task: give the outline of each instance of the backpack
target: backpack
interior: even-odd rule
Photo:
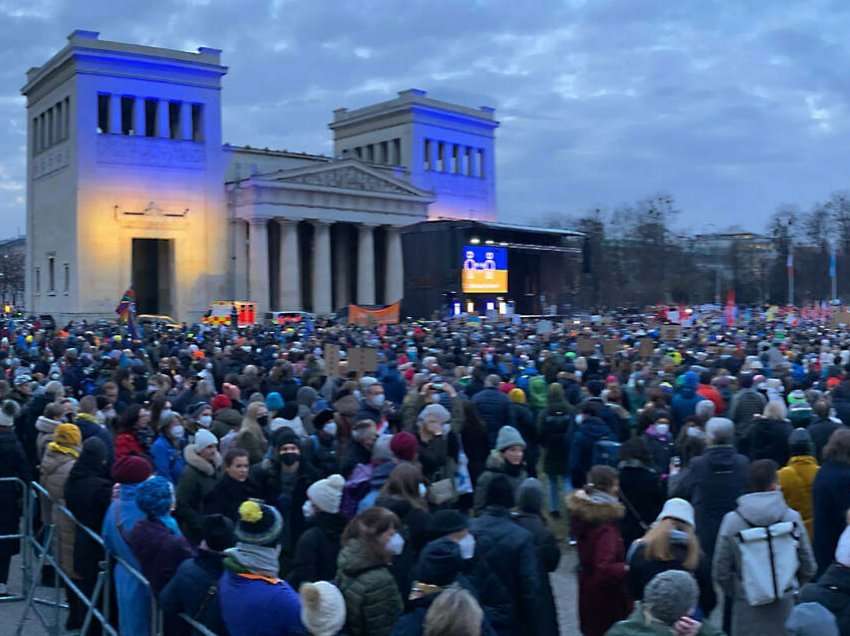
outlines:
[[[592,466],[599,465],[606,465],[616,468],[619,462],[619,456],[621,444],[615,441],[605,439],[595,442],[592,453]]]
[[[736,534],[741,558],[741,570],[742,584],[746,600],[750,606],[760,606],[770,604],[783,598],[784,594],[796,585],[796,575],[799,568],[798,550],[800,534],[799,529],[794,521],[780,521],[767,526],[754,525],[736,510],[739,517],[749,526]]]
[[[349,520],[356,516],[359,502],[369,493],[371,480],[373,472],[373,466],[370,464],[357,464],[350,477],[346,482],[343,488],[343,493],[339,513]]]

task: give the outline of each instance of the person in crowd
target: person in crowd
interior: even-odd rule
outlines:
[[[346,621],[346,611],[345,600],[337,587],[328,581],[318,581],[314,583],[304,583],[299,590],[301,605],[301,620],[309,636],[336,636],[341,633]]]
[[[502,475],[506,477],[510,483],[514,494],[519,486],[528,477],[524,463],[524,453],[526,446],[525,442],[517,430],[512,426],[503,426],[499,431],[496,439],[495,446],[487,460],[486,469],[479,478],[474,492],[474,509],[477,514],[485,507],[486,493],[490,482],[497,476]]]
[[[173,576],[181,562],[193,556],[191,546],[182,534],[176,521],[171,514],[175,503],[173,486],[169,480],[158,475],[140,484],[136,494],[136,503],[145,517],[137,522],[127,537],[127,541],[141,566],[141,571],[149,582],[153,593],[157,596]]]
[[[454,477],[458,451],[458,441],[456,436],[451,430],[451,415],[447,409],[440,404],[433,403],[425,406],[419,414],[416,425],[417,431],[417,457],[422,467],[422,472],[425,479],[432,483],[440,480]]]
[[[61,423],[54,430],[51,441],[47,442],[44,454],[39,468],[41,485],[47,491],[49,498],[39,494],[42,518],[45,525],[54,524],[55,528],[53,539],[57,561],[65,574],[76,582],[79,578],[74,569],[74,554],[75,532],[73,520],[56,507],[65,505],[65,486],[71,471],[81,452],[81,434],[75,424]],[[67,595],[69,613],[66,622],[66,629],[73,630],[81,627],[85,611],[79,597],[69,589]]]
[[[99,532],[111,501],[113,484],[109,477],[109,452],[106,446],[98,436],[91,436],[83,442],[81,454],[72,467],[65,485],[64,499],[69,510],[80,524],[94,532]],[[83,528],[74,525],[73,570],[77,577],[76,584],[88,598],[92,598],[100,570],[100,563],[104,558],[104,553],[100,543]],[[90,626],[93,636],[100,634],[100,624],[95,619]],[[77,627],[82,626],[82,621],[78,621]],[[85,608],[81,608],[81,614],[85,614]]]
[[[850,506],[850,429],[842,428],[833,433],[823,452],[823,463],[815,479],[812,491],[814,514],[814,526],[813,547],[818,566],[818,575],[822,574],[832,561],[838,541],[845,527],[845,512]]]
[[[86,395],[79,400],[79,410],[74,419],[73,423],[77,425],[81,432],[81,436],[84,443],[90,437],[98,437],[107,449],[107,460],[110,466],[114,460],[114,444],[112,436],[108,430],[97,421],[97,401],[94,395]]]
[[[724,415],[726,408],[726,404],[718,389],[712,383],[712,371],[702,371],[699,376],[699,384],[697,392],[703,399],[707,399],[713,402],[715,406],[715,416],[720,416]]]
[[[498,434],[502,427],[513,423],[511,409],[511,404],[509,398],[497,388],[502,380],[498,375],[492,374],[486,377],[483,388],[472,397],[472,401],[485,424],[488,433],[489,447],[495,448]]]
[[[112,480],[118,484],[116,496],[110,505],[105,516],[101,533],[106,549],[123,560],[136,571],[141,571],[141,565],[126,539],[132,531],[135,525],[145,517],[136,500],[136,496],[139,485],[150,477],[153,471],[152,466],[146,458],[135,455],[128,455],[117,458],[112,470]],[[120,634],[150,634],[150,595],[143,583],[130,572],[122,563],[118,562],[114,568],[114,580],[117,597],[120,630]]]
[[[440,636],[450,634],[454,636],[480,636],[485,633],[482,628],[481,624],[483,612],[480,606],[473,596],[467,590],[456,588],[445,591],[437,597],[426,614],[423,636]]]
[[[629,567],[628,576],[628,585],[631,598],[636,601],[643,600],[646,587],[657,574],[670,570],[683,570],[692,574],[698,583],[699,589],[698,609],[702,617],[708,617],[716,605],[716,596],[711,578],[711,563],[705,558],[696,535],[694,525],[694,510],[690,503],[682,499],[673,498],[666,501],[655,523],[649,528],[644,536],[632,544],[627,557]]]
[[[347,480],[350,476],[358,464],[371,464],[372,451],[378,436],[375,421],[368,419],[356,421],[351,432],[351,439],[342,455],[340,463],[340,472]]]
[[[801,389],[795,389],[789,393],[787,399],[788,407],[787,416],[793,428],[806,428],[812,423],[813,411],[809,403],[805,392]]]
[[[299,537],[295,548],[291,572],[287,578],[293,589],[300,589],[302,583],[332,580],[336,574],[337,560],[341,545],[341,538],[346,522],[345,518],[339,513],[343,488],[345,482],[341,475],[336,474],[315,482],[307,488],[307,500],[304,505],[303,512],[306,523],[306,530]]]
[[[748,482],[748,459],[737,453],[733,445],[735,436],[733,422],[725,418],[713,418],[706,424],[706,434],[709,445],[703,454],[691,460],[688,472],[679,482],[671,496],[685,499],[693,505],[695,511],[696,531],[700,545],[709,561],[713,560],[714,548],[718,531],[725,514],[735,509],[737,498],[744,493]]]
[[[182,621],[178,615],[184,613],[217,634],[225,633],[220,608],[220,602],[218,596],[218,583],[224,571],[223,562],[225,551],[235,545],[234,525],[232,521],[222,515],[216,514],[203,517],[201,532],[202,539],[196,556],[181,563],[174,575],[159,594],[159,603],[166,622],[166,631],[179,636],[187,636],[193,632],[188,624]]]
[[[580,415],[576,417],[576,425],[569,441],[569,467],[573,488],[581,488],[585,483],[588,472],[593,464],[594,448],[598,442],[606,440],[617,440],[617,434],[598,414],[599,406],[597,402],[587,401],[582,405]]]
[[[735,426],[737,444],[742,454],[747,452],[746,442],[755,417],[763,413],[766,403],[766,398],[753,387],[753,373],[741,373],[738,378],[740,389],[734,396],[729,407],[728,418],[732,420]]]
[[[268,444],[263,430],[269,423],[268,409],[263,402],[253,402],[247,407],[239,429],[232,437],[232,445],[247,450],[249,454],[249,461],[252,466],[260,463],[264,457],[268,448]],[[228,449],[230,444],[223,440],[222,448]]]
[[[64,414],[62,405],[57,402],[46,404],[43,414],[38,417],[35,427],[38,432],[36,446],[39,460],[44,457],[48,443],[53,440],[55,430],[63,421]]]
[[[794,606],[785,625],[788,636],[840,636],[839,629],[836,616],[819,603],[813,602],[804,603],[802,602]]]
[[[826,446],[831,436],[835,431],[846,427],[841,420],[830,415],[830,405],[828,401],[824,399],[820,399],[815,402],[813,406],[813,420],[808,429],[813,441],[815,448],[815,453],[818,463],[823,463],[823,450]]]
[[[339,471],[339,463],[337,433],[337,424],[334,418],[334,412],[329,409],[324,409],[311,418],[314,431],[310,436],[310,452],[312,461],[318,471],[324,478]]]
[[[816,570],[814,555],[800,515],[788,507],[778,487],[777,463],[770,459],[755,460],[749,468],[749,492],[739,498],[737,508],[725,515],[719,530],[712,570],[715,584],[724,590],[730,590],[734,605],[732,609],[732,634],[781,634],[794,603],[794,598],[797,591],[796,583],[789,589],[781,591],[781,596],[772,602],[765,602],[762,598],[757,605],[753,604],[753,593],[746,583],[751,574],[746,568],[776,567],[771,564],[745,562],[742,558],[743,542],[739,538],[739,533],[753,527],[768,527],[779,522],[791,522],[799,531],[795,549],[798,568],[794,578],[801,586],[814,577]],[[772,560],[780,557],[767,545]]]
[[[799,603],[818,603],[828,610],[835,616],[841,636],[850,635],[850,526],[846,526],[841,535],[834,556],[834,560],[817,580],[805,584],[800,591]]]
[[[475,553],[479,563],[473,583],[477,589],[484,590],[489,588],[484,576],[492,576],[499,585],[499,593],[489,593],[481,598],[486,607],[491,624],[499,636],[518,636],[525,633],[536,633],[538,616],[537,609],[540,596],[540,576],[534,538],[531,533],[511,520],[510,513],[515,503],[515,488],[507,475],[497,475],[488,481],[482,510],[479,516],[470,523],[470,531],[475,539]]]
[[[156,474],[167,479],[176,486],[186,466],[186,461],[184,457],[184,449],[186,445],[186,432],[180,416],[175,413],[163,411],[160,417],[160,424],[159,433],[150,448],[150,454],[152,458]]]
[[[589,472],[585,486],[569,495],[567,504],[577,543],[579,563],[578,598],[580,627],[584,636],[601,636],[616,622],[625,618],[631,610],[631,603],[626,592],[626,578],[627,568],[623,541],[619,525],[626,511],[618,498],[619,488],[618,473],[610,466],[595,466]]]
[[[791,424],[786,417],[786,408],[784,402],[777,400],[769,400],[761,417],[755,417],[749,433],[746,445],[749,450],[749,455],[752,460],[763,459],[771,459],[779,465],[784,466],[789,458],[788,439],[793,429]]]
[[[556,538],[549,528],[543,515],[543,487],[537,479],[528,478],[520,486],[517,493],[517,510],[512,517],[517,524],[531,533],[534,538],[540,578],[537,626],[537,635],[542,636],[557,636],[559,633],[557,611],[548,575],[557,569],[560,561],[561,555]]]
[[[301,622],[301,605],[298,595],[287,582],[279,578],[280,535],[283,527],[283,521],[279,512],[273,507],[254,500],[243,501],[239,508],[239,519],[235,531],[236,543],[235,547],[225,551],[224,572],[219,582],[218,591],[219,604],[223,622],[230,636],[300,636],[305,631]]]
[[[0,517],[0,535],[13,535],[18,533],[25,499],[24,487],[10,480],[15,478],[28,485],[32,478],[31,466],[24,450],[23,445],[14,432],[15,418],[21,414],[21,407],[13,399],[6,399],[0,406],[0,477],[5,480],[0,482],[0,510],[4,510]],[[12,557],[20,551],[20,539],[0,539],[0,597],[8,595],[8,583]]]
[[[814,524],[812,494],[814,482],[819,468],[817,461],[814,455],[814,444],[808,431],[804,428],[795,428],[789,437],[788,443],[790,458],[787,464],[779,470],[778,475],[780,488],[789,507],[798,512],[803,520],[807,533],[810,538],[814,537]]]
[[[239,448],[231,448],[225,454],[223,460],[224,470],[219,480],[210,492],[205,496],[202,507],[204,514],[221,514],[227,517],[235,524],[238,519],[238,509],[243,501],[261,497],[260,487],[250,478],[249,454],[246,450]]]
[[[681,441],[677,442],[676,451],[678,455],[672,456],[667,481],[667,491],[669,496],[677,489],[680,481],[689,473],[691,461],[702,454],[706,448],[707,438],[704,431],[697,427],[687,427],[682,431],[684,435]]]
[[[696,606],[699,593],[697,584],[688,572],[674,569],[661,572],[654,577],[646,587],[642,601],[637,604],[633,612],[626,620],[618,622],[607,632],[607,636],[723,636],[723,632],[716,628],[707,619],[701,622],[693,619],[691,615]]]
[[[217,448],[218,440],[209,430],[202,428],[196,432],[193,443],[187,444],[184,449],[184,455],[186,466],[181,475],[176,488],[176,504],[175,517],[178,521],[184,535],[192,545],[198,545],[202,538],[204,502],[220,480],[222,475],[222,460]]]
[[[528,405],[525,392],[519,388],[514,388],[508,394],[511,405],[511,419],[514,426],[519,432],[526,444],[525,455],[526,468],[529,475],[533,477],[537,477],[537,466],[540,456],[537,422],[532,411]]]
[[[674,426],[677,431],[683,426],[686,418],[691,415],[695,414],[697,404],[704,398],[696,392],[699,382],[699,377],[694,371],[688,371],[682,374],[677,382],[677,387],[672,399],[671,410]]]
[[[480,475],[484,472],[490,449],[489,444],[489,437],[485,422],[478,412],[477,406],[470,400],[463,400],[461,404],[461,410],[463,418],[460,434],[463,448],[468,460],[468,467],[470,478],[474,488],[476,486]]]
[[[120,416],[116,427],[115,446],[115,460],[131,455],[149,457],[150,447],[154,440],[154,434],[150,426],[150,412],[139,404],[129,404]]]
[[[568,432],[571,426],[573,409],[566,400],[563,388],[558,382],[549,384],[546,405],[540,412],[537,424],[540,434],[540,443],[543,453],[543,471],[546,475],[549,493],[548,504],[549,515],[554,518],[560,518],[562,494],[566,494],[570,485],[568,469]]]
[[[212,399],[211,404],[213,411],[213,419],[211,430],[220,440],[232,432],[237,431],[241,425],[242,417],[239,411],[233,407],[233,403],[227,395],[222,394],[218,394]]]
[[[666,499],[666,490],[658,472],[653,468],[653,460],[644,437],[634,437],[621,445],[618,469],[620,488],[620,498],[625,506],[625,515],[621,522],[621,531],[625,549],[628,550],[632,543],[643,535],[660,512]]]
[[[346,605],[346,631],[353,636],[389,636],[403,609],[403,602],[394,578],[389,568],[393,558],[403,552],[405,540],[400,533],[401,523],[395,514],[377,505],[357,515],[347,526],[342,537],[343,546],[338,557],[336,584],[343,595]]]
[[[674,439],[672,433],[669,413],[665,410],[657,409],[652,413],[653,423],[645,429],[641,437],[645,442],[651,461],[650,465],[659,476],[668,475],[670,461],[674,453]]]

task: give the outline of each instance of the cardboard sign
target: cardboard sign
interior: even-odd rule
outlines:
[[[340,350],[338,346],[334,344],[326,344],[324,347],[323,355],[325,362],[326,374],[335,376],[339,375]]]
[[[585,336],[580,336],[577,340],[577,350],[578,354],[583,356],[588,355],[592,355],[595,350],[595,342],[592,338]]]
[[[348,369],[360,373],[365,373],[377,370],[377,350],[372,348],[355,347],[348,350]]]
[[[680,340],[682,331],[682,327],[679,325],[663,325],[660,329],[660,336],[663,341],[676,341]]]
[[[650,338],[643,338],[640,340],[639,351],[639,357],[644,358],[649,358],[653,355],[655,346],[654,345],[654,341]]]
[[[603,352],[605,356],[613,356],[620,350],[622,346],[619,340],[615,339],[607,339],[603,341]]]

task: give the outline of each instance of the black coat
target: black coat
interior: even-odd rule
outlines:
[[[837,563],[832,563],[816,582],[810,582],[803,587],[800,593],[799,602],[815,602],[820,604],[835,616],[841,636],[850,636],[850,569]]]
[[[429,539],[428,528],[431,516],[426,510],[414,506],[406,499],[395,496],[379,496],[375,502],[375,506],[383,507],[395,513],[401,521],[403,527],[402,531],[405,539],[405,544],[402,553],[393,559],[391,570],[403,599],[407,599],[412,583],[412,578],[414,566],[418,562],[421,551]]]
[[[503,426],[513,424],[510,401],[506,395],[493,386],[483,389],[475,394],[472,400],[476,407],[481,418],[485,423],[488,433],[489,447],[494,448],[499,429]]]
[[[240,505],[248,499],[261,497],[260,487],[249,477],[245,482],[239,482],[230,477],[226,472],[209,494],[205,497],[203,507],[204,513],[208,515],[221,514],[227,517],[235,523],[239,520],[238,510]]]
[[[340,459],[340,474],[347,480],[355,468],[359,464],[369,464],[371,461],[371,450],[366,448],[361,444],[354,441],[350,440],[341,454]]]
[[[787,463],[790,456],[788,440],[793,428],[789,420],[775,420],[758,417],[754,419],[747,438],[747,446],[749,450],[749,456],[753,461],[761,459],[772,459],[781,467]]]
[[[112,482],[109,478],[106,465],[96,461],[94,457],[84,452],[71,470],[65,485],[65,498],[67,507],[80,523],[99,534],[103,525],[103,521],[112,498]],[[74,553],[74,570],[84,579],[90,581],[96,579],[99,569],[98,564],[104,557],[102,546],[87,533],[75,526]]]
[[[537,636],[558,636],[559,632],[557,610],[549,579],[548,574],[556,570],[560,562],[561,554],[556,538],[539,515],[528,513],[514,513],[513,518],[518,525],[531,533],[534,539],[538,560],[538,570],[540,574],[540,581],[539,598],[537,612]]]
[[[543,449],[543,466],[545,474],[553,476],[566,476],[568,472],[567,434],[572,417],[567,411],[541,412],[539,423],[540,437],[540,443]]]
[[[201,550],[196,557],[182,562],[173,577],[160,593],[159,597],[160,607],[169,626],[173,626],[175,634],[186,635],[192,633],[186,622],[177,617],[181,612],[186,614],[221,636],[226,636],[227,632],[221,616],[217,587],[217,584],[223,573],[223,555],[206,550]]]
[[[11,428],[5,427],[0,429],[0,477],[5,478],[15,477],[28,484],[32,478],[30,464],[22,445]],[[23,489],[17,484],[13,482],[0,482],[0,535],[19,533],[20,518],[23,508]],[[16,539],[0,540],[0,556],[11,556],[18,553],[20,548],[20,542]]]
[[[845,427],[839,420],[838,422],[828,417],[827,418],[819,419],[813,422],[808,428],[814,444],[816,452],[816,456],[819,463],[822,463],[822,452],[830,437],[834,431]]]
[[[812,542],[813,551],[818,564],[818,574],[822,573],[833,562],[835,550],[839,539],[847,524],[845,513],[850,506],[850,465],[827,460],[823,464],[817,474],[812,488],[814,521],[814,536]]]
[[[482,605],[488,613],[492,624],[499,636],[519,636],[536,633],[538,599],[540,598],[540,576],[534,538],[532,534],[512,521],[508,509],[489,505],[483,510],[482,514],[471,522],[470,529],[476,539],[476,555],[483,574],[487,573],[501,584],[502,591],[491,596],[486,582],[473,578],[474,585],[480,592]]]
[[[297,541],[291,570],[288,577],[288,581],[294,590],[298,590],[301,584],[306,582],[327,581],[333,581],[336,575],[337,559],[341,545],[341,536],[346,524],[346,519],[340,515],[318,512],[314,518],[308,521],[308,527]]]
[[[339,471],[339,458],[337,452],[337,441],[335,437],[325,438],[317,433],[310,436],[305,445],[308,449],[311,461],[323,479]]]
[[[621,522],[621,531],[626,552],[632,542],[643,536],[646,528],[652,525],[662,508],[667,497],[666,488],[655,470],[641,465],[630,465],[621,465],[619,472],[620,488],[626,512]]]

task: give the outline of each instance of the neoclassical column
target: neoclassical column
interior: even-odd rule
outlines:
[[[363,305],[375,305],[375,279],[374,256],[374,244],[373,227],[362,223],[358,229],[358,268],[357,303]]]
[[[234,270],[234,300],[247,300],[250,298],[248,288],[248,255],[247,232],[246,223],[240,219],[234,219],[232,223],[233,239],[235,263]]]
[[[192,125],[192,103],[183,100],[180,104],[180,138],[184,140],[191,140],[193,136]]]
[[[249,226],[249,299],[257,303],[257,315],[262,316],[269,308],[269,277],[268,232],[267,219],[251,219]]]
[[[120,134],[122,131],[121,100],[121,94],[110,93],[109,108],[109,132],[115,134]]]
[[[334,285],[335,293],[334,308],[338,309],[346,306],[352,301],[349,295],[350,285],[350,259],[348,226],[337,224],[335,245],[332,253],[334,272]]]
[[[163,138],[170,138],[169,106],[169,101],[165,99],[158,99],[157,103],[156,126],[157,136]]]
[[[394,226],[388,226],[386,232],[386,261],[385,274],[386,278],[385,285],[385,303],[390,304],[402,299],[404,291],[403,285],[404,277],[404,266],[403,259],[402,240],[399,227]]]
[[[329,314],[332,310],[331,245],[330,226],[327,222],[319,221],[314,221],[313,262],[312,282],[313,302],[313,312],[317,314]]]
[[[280,227],[280,264],[278,296],[279,302],[278,310],[301,310],[302,306],[301,297],[301,262],[298,237],[298,220],[279,218],[277,220]]]
[[[144,136],[146,132],[146,124],[145,101],[144,97],[136,97],[134,101],[133,112],[133,127],[135,136]]]

